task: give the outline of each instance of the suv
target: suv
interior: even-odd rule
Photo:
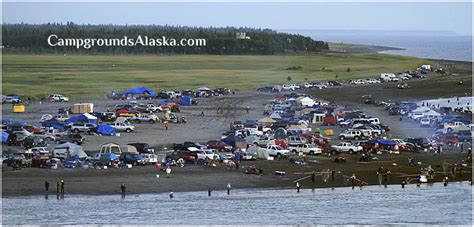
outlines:
[[[96,124],[88,123],[74,123],[70,125],[70,130],[75,133],[84,132],[92,132],[96,131],[97,127],[97,125]]]
[[[349,139],[353,139],[358,140],[363,138],[364,137],[363,133],[359,130],[350,129],[343,132],[339,135],[339,139],[342,140]]]
[[[65,134],[67,135],[63,135],[55,141],[58,141],[59,144],[69,142],[71,143],[75,143],[79,145],[81,145],[85,140],[85,138],[80,134]]]
[[[290,136],[288,139],[288,144],[289,146],[296,145],[300,145],[306,143],[306,140],[304,138],[297,136]]]
[[[47,98],[48,101],[55,102],[68,102],[69,100],[69,98],[60,94],[50,94]]]
[[[120,155],[119,160],[123,162],[125,164],[140,165],[144,165],[146,164],[145,161],[144,157],[143,157],[137,153],[129,152],[122,152]]]
[[[129,118],[129,121],[132,121],[136,123],[147,122],[155,124],[159,120],[157,116],[153,114],[149,114],[151,115],[143,115],[133,116]]]
[[[298,153],[301,152],[304,154],[314,155],[323,153],[322,152],[322,149],[313,145],[314,144],[301,144],[299,145],[291,146],[290,145],[288,149],[294,153]]]

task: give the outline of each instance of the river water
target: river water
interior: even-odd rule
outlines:
[[[342,188],[330,189],[303,189],[299,194],[293,189],[261,189],[233,190],[229,196],[223,191],[214,191],[210,198],[206,192],[178,192],[173,199],[169,199],[168,193],[154,194],[127,195],[125,199],[121,199],[120,195],[91,196],[79,195],[66,195],[65,200],[58,200],[52,195],[47,201],[44,196],[38,196],[3,198],[3,224],[143,224],[335,224],[404,224],[408,223],[472,225],[472,188],[468,182],[452,182],[446,188],[440,183],[418,187],[409,184],[403,189],[397,185],[392,185],[387,188],[376,186],[368,186],[361,189]]]

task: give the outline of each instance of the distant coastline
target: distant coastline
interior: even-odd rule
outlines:
[[[374,45],[355,44],[335,42],[328,42],[329,47],[330,51],[340,52],[359,53],[377,53],[385,51],[398,50],[406,50],[402,48],[384,46]]]

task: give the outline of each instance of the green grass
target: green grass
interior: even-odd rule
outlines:
[[[62,93],[74,100],[103,97],[112,90],[119,91],[139,86],[147,86],[157,91],[172,89],[195,89],[202,86],[214,88],[219,87],[226,87],[236,90],[251,90],[264,85],[287,83],[287,77],[291,76],[293,82],[303,82],[307,77],[308,81],[323,80],[335,80],[338,74],[337,80],[346,81],[350,79],[368,77],[378,75],[383,72],[390,72],[411,70],[422,64],[431,62],[423,59],[372,53],[323,53],[318,55],[282,56],[228,56],[206,55],[169,56],[105,55],[35,55],[3,54],[3,94],[13,93],[38,99],[51,93]],[[303,66],[298,70],[286,70],[291,66]],[[346,72],[349,67],[351,72]]]

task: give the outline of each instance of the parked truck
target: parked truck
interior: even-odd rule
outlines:
[[[301,144],[299,145],[289,146],[288,148],[291,152],[296,153],[300,153],[312,155],[320,154],[322,153],[322,149],[312,144]]]

